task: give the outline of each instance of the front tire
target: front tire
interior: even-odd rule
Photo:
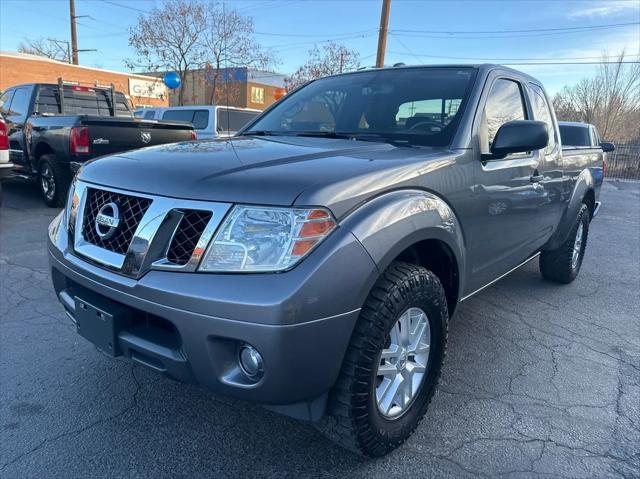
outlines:
[[[581,267],[586,247],[589,229],[590,215],[587,205],[583,204],[582,205],[567,240],[556,249],[547,251],[542,251],[539,262],[539,267],[543,278],[549,281],[566,284],[571,283],[577,276]]]
[[[57,161],[53,155],[43,155],[38,163],[38,183],[41,195],[45,203],[50,207],[63,207],[70,183],[69,172],[66,168]]]
[[[446,348],[448,315],[447,303],[444,290],[438,278],[426,268],[402,262],[393,262],[376,283],[364,305],[350,341],[337,383],[330,394],[327,416],[317,424],[318,428],[330,438],[346,448],[366,456],[377,457],[385,455],[403,443],[414,431],[426,412],[439,378]]]

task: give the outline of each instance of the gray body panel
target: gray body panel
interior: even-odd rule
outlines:
[[[52,224],[49,243],[51,263],[57,277],[56,290],[62,294],[76,284],[116,301],[167,319],[180,331],[185,351],[197,380],[224,394],[271,404],[289,404],[321,397],[334,385],[358,312],[379,275],[405,249],[424,240],[438,240],[452,253],[457,271],[457,301],[472,294],[542,250],[566,239],[580,204],[592,195],[595,207],[602,181],[602,150],[563,153],[554,120],[556,147],[549,152],[537,151],[489,161],[481,157],[478,138],[479,118],[493,81],[504,77],[519,82],[530,110],[530,85],[538,83],[532,78],[503,67],[481,66],[457,133],[449,148],[409,148],[380,143],[334,139],[291,137],[238,137],[233,139],[183,143],[153,147],[88,162],[78,175],[83,183],[159,197],[229,204],[321,206],[330,209],[338,222],[338,228],[302,262],[289,271],[276,274],[225,274],[181,273],[150,270],[134,279],[89,263],[70,248],[64,225]],[[230,384],[216,368],[224,362],[225,340],[254,341],[269,357],[266,363],[282,365],[282,375],[271,370],[260,383],[250,387]],[[304,372],[289,364],[302,354],[312,366]],[[295,334],[297,357],[286,346]],[[211,352],[211,340],[220,347]]]

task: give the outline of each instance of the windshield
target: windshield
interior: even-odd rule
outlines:
[[[406,142],[413,145],[442,146],[450,144],[455,133],[475,72],[473,68],[400,68],[362,72],[317,80],[286,97],[270,111],[243,133],[280,134],[324,136],[347,135],[354,138],[376,138]]]

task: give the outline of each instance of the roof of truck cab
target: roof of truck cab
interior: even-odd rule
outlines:
[[[574,127],[589,128],[592,124],[581,122],[563,121],[559,121],[558,124],[560,126],[569,126]]]
[[[29,83],[22,83],[14,85],[7,87],[7,90],[19,87],[44,86],[58,87],[59,85],[57,83],[45,82],[31,82]],[[102,85],[100,86],[85,84],[78,85],[70,83],[64,83],[63,86],[68,87],[80,86],[88,88],[104,90],[109,90],[111,87]]]
[[[515,76],[537,84],[541,85],[541,82],[535,78],[523,72],[503,65],[485,63],[483,64],[438,64],[416,65],[409,65],[387,66],[380,68],[363,68],[354,71],[333,75],[332,76],[352,75],[366,72],[388,70],[418,69],[433,68],[469,68],[478,70],[480,74],[485,75],[494,70],[500,70],[508,72]]]

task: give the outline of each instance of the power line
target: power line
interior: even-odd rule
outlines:
[[[600,30],[581,30],[579,31],[572,31],[556,32],[540,33],[518,34],[487,35],[485,36],[454,36],[431,34],[405,33],[394,31],[390,31],[390,33],[394,33],[399,36],[417,38],[440,39],[445,39],[449,41],[487,40],[490,39],[504,39],[527,38],[562,36],[582,34]]]
[[[502,65],[591,65],[614,64],[640,64],[640,60],[634,61],[589,61],[581,62],[561,61],[564,59],[558,59],[558,61],[542,61],[520,62],[501,62]],[[405,55],[407,52],[389,51],[389,53],[396,55]],[[456,57],[437,57],[441,59],[456,59]],[[488,58],[483,61],[500,61],[500,59],[492,59]],[[426,55],[417,55],[420,56],[428,56]],[[635,57],[639,55],[631,55]]]
[[[311,34],[285,33],[266,32],[254,31],[253,34],[266,36],[289,37],[323,37],[327,35],[327,33]],[[349,35],[357,35],[365,33],[374,32],[378,32],[378,28],[370,29],[358,31],[338,33],[334,34],[338,36]]]
[[[127,5],[125,5],[109,0],[98,0],[104,3],[123,8],[143,13],[148,13],[148,11]]]
[[[352,39],[356,39],[367,38],[372,36],[377,35],[377,28],[373,32],[366,34],[352,35],[341,37],[326,38],[321,40],[315,40],[292,43],[281,44],[273,45],[264,45],[265,47],[270,48],[276,48],[282,51],[286,51],[292,49],[294,49],[299,46],[308,45],[312,45],[330,42],[335,41],[339,41]]]
[[[640,22],[626,22],[628,23],[605,24],[588,26],[572,27],[551,28],[533,29],[505,30],[461,31],[435,30],[413,30],[403,29],[393,30],[394,32],[413,33],[423,33],[446,34],[452,35],[455,34],[486,34],[509,33],[520,33],[541,32],[564,31],[584,30],[622,27],[632,25],[640,25]]]
[[[289,6],[293,4],[298,2],[298,0],[293,0],[289,1],[285,0],[278,0],[274,1],[270,1],[260,2],[239,8],[235,8],[236,11],[240,13],[241,12],[252,9],[277,8],[284,6]]]
[[[500,57],[496,58],[484,57],[471,57],[449,56],[425,54],[418,54],[409,49],[400,39],[396,37],[398,42],[408,53],[416,58],[420,57],[425,58],[448,59],[459,60],[496,61],[548,61],[554,59],[546,58],[520,58]],[[558,58],[559,61],[588,60],[601,59],[603,56],[585,56],[583,57],[568,57]],[[640,52],[635,54],[629,54],[628,57],[636,57],[640,56]]]
[[[535,65],[589,65],[624,64],[640,64],[640,61],[621,61],[623,62],[615,61],[608,61],[602,62],[538,62],[516,63],[503,63],[503,65],[510,66]]]

